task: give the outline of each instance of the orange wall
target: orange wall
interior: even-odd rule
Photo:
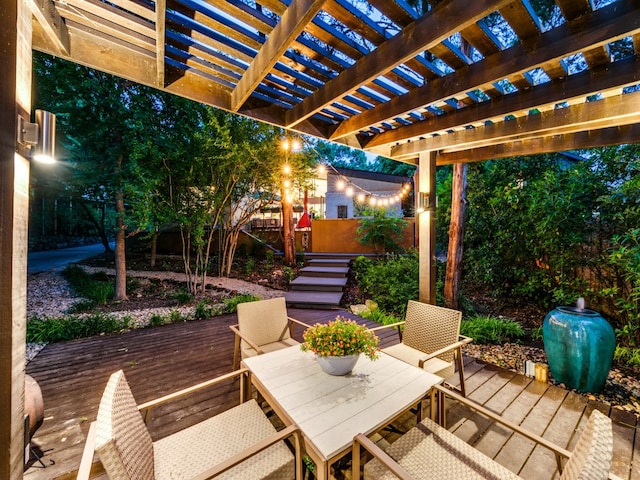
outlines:
[[[313,219],[311,227],[311,234],[310,251],[316,253],[376,253],[372,247],[361,244],[357,239],[356,231],[359,225],[359,219],[325,219],[317,220]],[[402,244],[406,250],[414,247],[414,218],[406,218],[405,220],[409,223],[404,232]]]

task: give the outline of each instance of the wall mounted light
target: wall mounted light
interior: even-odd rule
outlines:
[[[429,192],[417,192],[417,205],[416,209],[417,213],[422,213],[427,211],[431,211],[435,209],[435,205],[431,205],[430,196]]]
[[[55,115],[49,112],[42,110],[35,110],[35,123],[31,123],[21,116],[18,116],[18,142],[23,145],[35,146],[32,156],[33,159],[44,163],[54,163],[55,141]]]

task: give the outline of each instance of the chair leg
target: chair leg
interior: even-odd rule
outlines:
[[[464,376],[464,361],[463,361],[461,348],[457,349],[455,354],[458,370],[460,381],[460,387],[461,395],[466,398],[466,394]]]
[[[237,335],[235,335],[234,344],[234,350],[233,365],[232,367],[233,371],[237,370],[239,369],[240,359],[240,337]]]

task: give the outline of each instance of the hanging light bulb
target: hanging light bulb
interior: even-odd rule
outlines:
[[[283,165],[283,173],[288,175],[289,174],[291,173],[291,166],[287,163]]]
[[[283,182],[283,184],[285,188],[289,188],[291,185],[291,181],[289,179],[285,179]]]
[[[318,164],[317,171],[319,175],[324,175],[327,171],[326,166],[323,164]]]
[[[345,194],[349,197],[353,197],[354,193],[354,190],[352,186],[348,186],[345,191]]]
[[[364,193],[359,193],[356,198],[359,203],[364,203],[366,199],[366,197]]]
[[[345,189],[346,184],[344,180],[344,179],[340,178],[342,179],[338,179],[336,183],[336,189],[339,191],[341,191]]]
[[[377,201],[375,197],[371,196],[373,197],[370,197],[369,202],[370,206],[375,207],[377,205]]]

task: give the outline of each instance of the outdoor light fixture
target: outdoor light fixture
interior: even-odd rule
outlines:
[[[56,118],[54,114],[43,110],[35,110],[35,123],[30,123],[21,116],[18,116],[18,142],[23,145],[35,146],[32,157],[35,160],[45,163],[54,163],[55,137],[55,122]]]
[[[431,205],[430,196],[429,192],[417,192],[417,212],[422,213],[426,211],[434,210],[435,205]]]

